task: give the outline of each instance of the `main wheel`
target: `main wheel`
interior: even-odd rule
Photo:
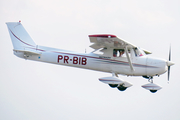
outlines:
[[[153,93],[157,92],[157,90],[150,90],[151,93]]]
[[[121,85],[117,87],[119,89],[117,90],[124,91],[128,88],[126,87],[125,87],[122,85]]]
[[[114,88],[118,86],[118,84],[109,84],[110,87]]]

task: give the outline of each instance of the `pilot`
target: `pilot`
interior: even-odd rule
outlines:
[[[113,51],[113,57],[117,57],[117,50],[115,48]]]
[[[120,54],[119,53],[119,57],[122,57],[123,53],[124,55],[124,50],[119,50]]]

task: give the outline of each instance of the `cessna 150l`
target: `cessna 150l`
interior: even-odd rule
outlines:
[[[141,86],[153,93],[162,88],[161,87],[153,83],[153,76],[158,76],[168,71],[168,80],[169,82],[170,66],[175,65],[171,60],[171,51],[169,54],[169,60],[160,59],[146,55],[152,53],[146,50],[141,49],[134,45],[124,40],[120,39],[114,35],[109,34],[105,34],[89,35],[90,42],[93,43],[90,47],[94,49],[94,51],[90,53],[81,53],[72,52],[64,50],[52,48],[36,45],[35,43],[24,28],[20,22],[8,22],[7,25],[14,49],[13,50],[15,55],[23,59],[32,60],[62,65],[70,66],[99,71],[111,73],[113,75],[109,77],[98,78],[100,79],[98,80],[106,84],[108,84],[113,88],[118,88],[121,92],[133,85],[128,82],[118,78],[118,74],[130,76],[142,76],[145,78],[147,78],[150,83]],[[98,54],[94,52],[99,50],[104,54]]]

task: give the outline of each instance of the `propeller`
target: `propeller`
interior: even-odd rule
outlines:
[[[170,44],[169,55],[169,61],[166,62],[168,67],[168,81],[169,83],[170,73],[170,66],[175,65],[173,64],[175,63],[171,62],[171,46]]]

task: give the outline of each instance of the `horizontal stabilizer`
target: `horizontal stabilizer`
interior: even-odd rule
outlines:
[[[32,51],[26,50],[15,50],[15,49],[12,51],[20,52],[24,52],[25,54],[34,55],[41,55],[41,52],[37,52],[36,50]]]

